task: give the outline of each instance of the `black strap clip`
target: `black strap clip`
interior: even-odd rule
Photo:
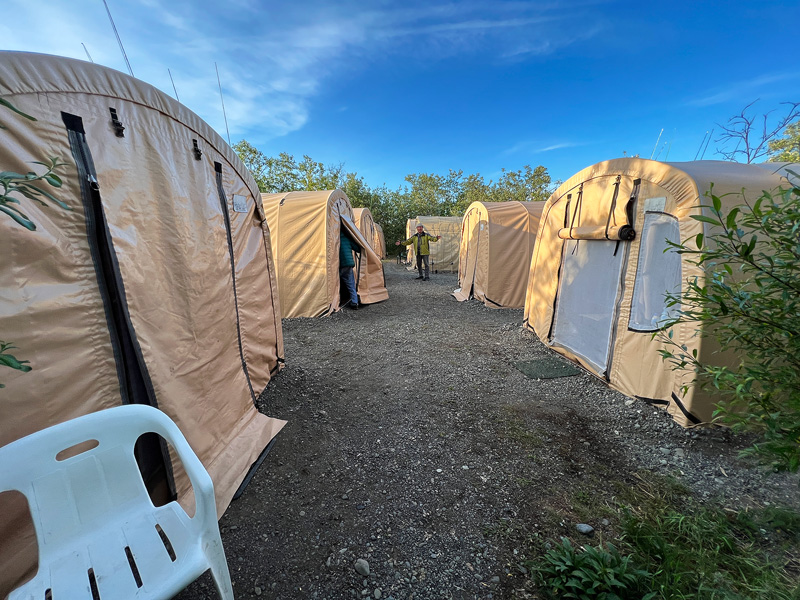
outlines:
[[[199,147],[197,139],[193,139],[193,149],[192,149],[194,154],[195,160],[201,160],[202,156],[202,152]]]
[[[115,108],[109,108],[111,117],[111,122],[117,137],[124,137],[124,132],[125,128],[122,123],[118,116],[117,112]]]

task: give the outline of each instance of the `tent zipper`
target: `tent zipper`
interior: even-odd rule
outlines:
[[[234,253],[230,219],[227,200],[223,185],[222,174],[222,164],[218,162],[214,163],[216,177],[217,189],[225,226],[231,269],[231,278],[235,309],[236,319],[236,325],[238,345],[242,368],[245,376],[253,404],[257,407],[256,396],[253,389],[244,353],[241,330],[238,298],[236,284],[236,273]]]
[[[158,407],[157,400],[129,314],[124,287],[115,250],[103,207],[96,170],[86,137],[81,117],[62,112],[62,119],[65,125],[78,173],[86,225],[87,237],[99,292],[102,300],[120,386],[120,391],[123,404],[145,404]],[[166,442],[155,434],[144,434],[136,444],[135,454],[147,488],[155,502],[174,500],[176,495],[172,465]]]

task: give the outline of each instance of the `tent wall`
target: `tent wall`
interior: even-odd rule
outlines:
[[[442,239],[430,245],[430,269],[434,272],[457,272],[462,217],[419,216],[414,220],[408,220],[407,231],[411,228],[408,238],[416,232],[416,226],[421,224],[426,232],[434,236],[441,235]],[[413,250],[409,250],[409,259],[415,267],[415,259]]]
[[[409,270],[415,269],[415,253],[413,244],[411,244],[406,247],[406,261],[409,266]],[[417,219],[408,219],[406,226],[406,239],[410,238],[416,231]]]
[[[34,368],[29,374],[4,368],[0,424],[0,445],[71,418],[127,402],[149,402],[167,413],[177,424],[213,478],[220,516],[252,465],[284,423],[258,413],[254,401],[282,360],[283,342],[268,232],[255,182],[235,154],[209,126],[186,108],[147,84],[116,71],[80,61],[34,54],[5,52],[0,54],[0,95],[38,120],[33,123],[4,110],[0,135],[0,170],[27,172],[33,161],[56,157],[67,164],[60,172],[64,185],[60,189],[46,188],[72,208],[68,211],[21,200],[24,210],[38,226],[33,233],[4,218],[0,219],[0,250],[5,258],[0,269],[0,332],[19,348],[14,353]],[[0,499],[0,545],[10,542],[15,550],[0,549],[0,556],[24,557],[16,565],[0,565],[1,587],[11,581],[25,560],[14,511],[5,506]],[[163,458],[179,501],[191,508],[193,497],[179,463]],[[111,108],[125,129],[116,135]]]
[[[375,222],[375,232],[376,236],[375,241],[376,247],[376,251],[379,255],[381,259],[387,259],[386,245],[384,233],[381,225]]]
[[[340,227],[343,222],[356,243],[362,247],[361,257],[356,267],[357,291],[362,302],[366,304],[382,301],[388,298],[380,259],[354,223],[353,210],[347,197],[341,190],[328,191],[296,192],[281,194],[261,194],[269,229],[272,233],[272,248],[275,259],[283,317],[314,317],[327,315],[340,309],[338,259]]]
[[[686,281],[705,278],[703,272],[673,252],[665,252],[665,237],[690,242],[701,232],[709,234],[707,226],[689,217],[700,212],[701,199],[713,182],[715,195],[724,195],[729,207],[741,202],[743,187],[751,197],[765,189],[772,189],[786,181],[756,166],[714,161],[669,164],[640,159],[615,159],[586,168],[561,185],[544,206],[531,263],[525,306],[525,322],[544,342],[625,393],[666,407],[676,420],[685,425],[711,419],[715,399],[691,385],[685,395],[681,387],[692,382],[685,373],[672,371],[657,352],[665,346],[651,336],[670,309],[663,300],[668,285],[662,280],[667,277],[674,292],[685,290]],[[679,324],[672,332],[673,338],[708,363],[732,360],[715,354],[717,347],[690,325]],[[637,236],[627,241],[586,233],[612,230],[630,222]]]
[[[467,210],[463,219],[459,257],[459,289],[453,294],[460,302],[474,296],[487,306],[497,308],[520,308],[524,306],[532,252],[544,202],[474,202]]]
[[[382,258],[381,254],[380,243],[377,227],[372,216],[371,211],[367,208],[353,208],[354,221],[359,230],[367,241],[369,242],[371,247],[380,258]]]

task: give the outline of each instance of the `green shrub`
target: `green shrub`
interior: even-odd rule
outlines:
[[[540,565],[535,567],[536,575],[543,590],[549,597],[582,600],[636,600],[654,598],[653,594],[644,595],[651,575],[646,571],[634,567],[629,556],[622,556],[612,544],[579,550],[573,547],[568,538],[562,538],[562,544],[546,552]]]
[[[707,323],[723,350],[731,350],[739,361],[732,367],[701,363],[696,356],[666,336],[661,337],[671,346],[661,354],[677,368],[694,371],[696,384],[716,387],[722,399],[714,415],[722,422],[740,429],[758,432],[759,440],[748,452],[770,462],[775,469],[796,472],[800,466],[800,188],[791,185],[787,189],[763,192],[752,204],[745,198],[743,204],[723,213],[722,198],[709,191],[711,216],[697,215],[691,218],[715,225],[715,233],[705,239],[702,234],[673,248],[706,273],[705,281],[690,281],[682,295],[668,297],[671,305],[680,305],[679,318],[672,323]]]

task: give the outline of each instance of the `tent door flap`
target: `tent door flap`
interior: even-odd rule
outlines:
[[[67,130],[69,140],[78,173],[86,224],[87,238],[98,287],[103,304],[118,375],[123,403],[147,404],[157,408],[157,402],[152,384],[131,319],[117,255],[103,206],[96,170],[81,117],[62,112],[62,119]],[[166,442],[155,434],[146,434],[140,438],[135,447],[135,454],[147,488],[154,500],[159,502],[173,500],[176,496],[172,466]]]

